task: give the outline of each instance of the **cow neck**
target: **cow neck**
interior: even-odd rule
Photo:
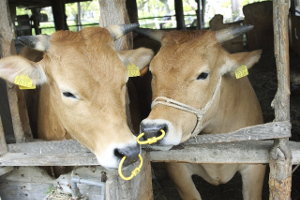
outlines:
[[[197,122],[194,129],[191,134],[191,137],[194,137],[196,140],[196,137],[200,132],[203,128],[203,120],[205,115],[211,106],[214,101],[217,94],[220,89],[221,82],[222,80],[222,76],[220,76],[216,87],[211,99],[207,103],[203,108],[198,109],[180,102],[169,98],[168,97],[160,96],[155,98],[152,103],[151,106],[152,110],[155,105],[160,104],[168,106],[181,110],[195,114],[197,117]]]

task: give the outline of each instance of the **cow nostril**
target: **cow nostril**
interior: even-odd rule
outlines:
[[[125,156],[126,156],[126,160],[125,160],[123,165],[126,166],[131,164],[137,161],[139,158],[138,156],[140,152],[140,150],[139,146],[135,146],[137,147],[128,147],[120,149],[115,149],[114,152],[115,156],[121,159]]]
[[[146,140],[150,138],[157,137],[158,137],[162,134],[161,131],[162,130],[164,130],[166,134],[168,130],[168,128],[167,124],[146,124],[142,123],[141,126],[141,130],[144,134],[144,139],[146,139]]]

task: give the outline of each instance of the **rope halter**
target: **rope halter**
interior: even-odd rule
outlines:
[[[160,96],[154,99],[151,106],[152,110],[155,105],[160,104],[168,106],[181,110],[195,114],[197,117],[197,122],[195,127],[191,134],[191,136],[196,138],[196,137],[202,129],[203,127],[203,119],[206,113],[211,106],[220,88],[222,77],[220,76],[216,87],[211,99],[207,103],[203,108],[198,109],[185,104],[175,100],[162,96]]]

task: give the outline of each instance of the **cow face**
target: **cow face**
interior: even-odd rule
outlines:
[[[128,164],[136,160],[140,150],[136,143],[135,137],[131,132],[127,124],[126,111],[125,107],[128,75],[124,65],[132,63],[142,68],[149,63],[153,55],[152,51],[144,48],[130,51],[116,52],[114,48],[114,41],[111,35],[119,35],[114,33],[109,29],[97,27],[83,29],[79,32],[59,31],[50,36],[40,36],[30,40],[33,47],[37,49],[46,51],[44,57],[39,63],[31,62],[19,56],[14,56],[6,58],[0,60],[0,77],[14,84],[15,77],[21,74],[28,75],[35,85],[46,84],[49,88],[50,94],[50,105],[65,129],[69,133],[83,145],[90,149],[96,156],[100,164],[107,168],[117,168],[119,159],[126,155],[129,159]]]
[[[175,31],[164,34],[161,48],[158,53],[151,62],[150,67],[153,76],[152,83],[153,99],[152,110],[148,118],[142,121],[141,128],[141,132],[144,132],[146,138],[150,138],[155,136],[160,135],[160,129],[164,129],[167,135],[157,144],[168,146],[176,145],[189,139],[192,133],[195,135],[199,134],[212,120],[217,113],[220,105],[227,102],[220,102],[220,96],[222,92],[222,79],[227,79],[233,77],[233,73],[238,66],[245,65],[249,68],[259,59],[261,51],[259,51],[230,54],[221,48],[220,42],[227,40],[223,38],[229,36],[227,31],[224,37],[217,33],[209,31]]]

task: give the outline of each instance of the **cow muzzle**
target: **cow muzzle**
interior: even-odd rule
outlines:
[[[126,166],[127,166],[136,162],[139,158],[138,156],[140,152],[140,147],[141,146],[137,145],[134,147],[128,147],[119,149],[115,149],[114,155],[115,154],[120,160],[125,156],[126,156],[126,160],[125,160],[123,165]]]

